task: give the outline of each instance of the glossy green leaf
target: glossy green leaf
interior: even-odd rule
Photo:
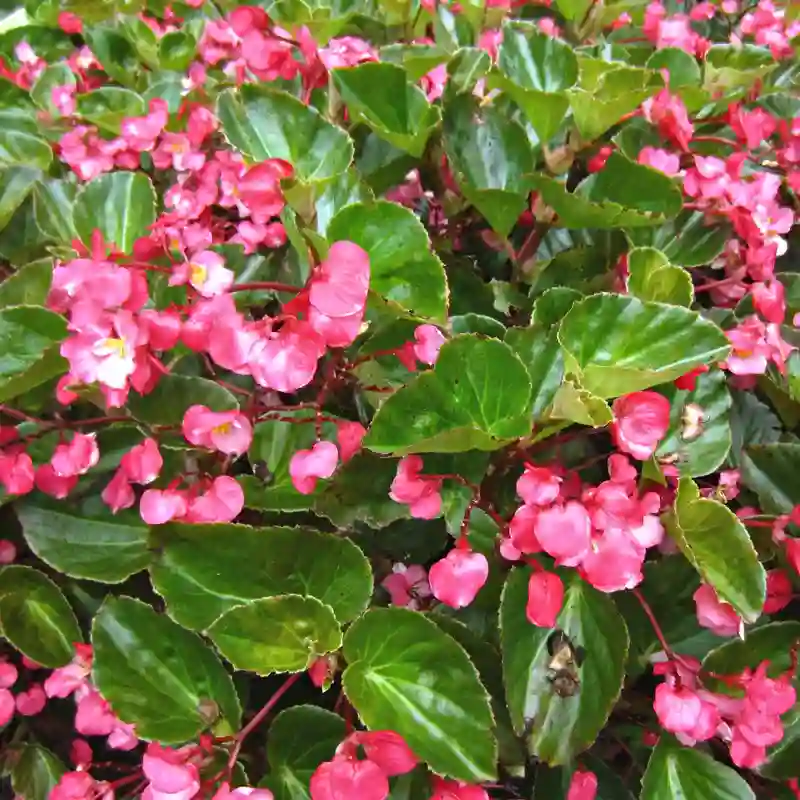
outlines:
[[[59,343],[67,337],[66,322],[63,317],[38,306],[12,306],[0,310],[0,403],[25,392],[66,371],[66,362],[58,353]]]
[[[592,4],[591,0],[556,0],[555,6],[558,10],[567,20],[581,22]]]
[[[123,511],[115,515],[108,511],[91,515],[81,513],[60,501],[39,498],[17,505],[16,510],[26,541],[35,554],[51,567],[71,577],[99,581],[105,583],[119,583],[146,567],[150,560],[148,545],[149,530],[136,511]]]
[[[530,433],[531,381],[525,365],[508,345],[493,339],[482,339],[476,334],[456,336],[443,346],[434,369],[420,375],[385,401],[374,418],[363,445],[375,452],[397,455],[425,452],[457,452],[498,449],[510,440]]]
[[[499,71],[491,80],[510,96],[521,108],[542,141],[547,141],[557,132],[569,106],[565,90],[574,85],[578,76],[578,63],[572,48],[563,41],[543,33],[534,22],[506,21],[503,26],[503,38],[498,53],[497,63]]]
[[[0,308],[22,305],[44,305],[50,288],[53,268],[53,260],[49,258],[32,262],[22,267],[0,283]]]
[[[783,737],[779,743],[768,750],[768,761],[759,768],[760,774],[770,779],[786,781],[796,776],[798,759],[800,759],[800,709],[796,706],[782,717],[783,731]]]
[[[516,567],[507,578],[501,605],[500,622],[506,696],[512,721],[518,733],[530,728],[529,749],[531,754],[550,764],[565,764],[591,745],[605,725],[622,689],[629,641],[625,623],[609,595],[599,592],[573,572],[563,575],[566,597],[556,622],[558,627],[566,632],[575,644],[584,648],[587,656],[579,671],[581,686],[579,693],[571,697],[561,697],[555,693],[546,676],[549,659],[547,641],[553,630],[532,625],[527,619],[526,608],[530,570]]]
[[[73,72],[66,63],[58,63],[47,66],[35,81],[30,93],[31,99],[39,108],[57,118],[62,115],[53,102],[52,97],[53,89],[57,87],[74,87],[77,81]]]
[[[613,421],[613,414],[610,407],[602,398],[597,396],[577,385],[571,380],[564,380],[558,388],[554,397],[550,417],[556,420],[564,420],[594,427],[604,427]]]
[[[188,69],[196,54],[197,46],[197,39],[187,31],[178,30],[169,32],[163,35],[160,40],[158,49],[161,66],[167,70],[184,71]]]
[[[298,672],[307,669],[316,657],[338,649],[342,642],[340,627],[331,607],[312,597],[288,594],[255,600],[245,605],[234,606],[211,625],[207,633],[222,654],[236,669],[266,675],[276,672]]]
[[[120,252],[131,253],[136,240],[149,234],[149,229],[155,220],[155,190],[149,178],[142,173],[120,171],[101,175],[86,184],[77,194],[73,208],[73,220],[76,231],[85,245],[91,246],[92,233],[96,229],[101,231],[107,244],[113,243]]]
[[[92,26],[86,29],[85,36],[87,43],[107,74],[112,78],[125,86],[133,86],[141,70],[141,65],[135,49],[128,39],[121,33],[108,27]],[[95,0],[91,3],[96,5]]]
[[[147,395],[129,394],[127,406],[134,418],[150,424],[167,425],[180,425],[187,409],[192,405],[201,404],[217,412],[239,408],[237,400],[228,390],[213,381],[199,377],[170,374],[161,377],[155,389]]]
[[[446,108],[444,118],[444,143],[450,165],[464,195],[484,216],[498,234],[504,237],[511,231],[519,216],[527,208],[529,188],[525,176],[534,171],[534,160],[526,134],[520,125],[495,109],[479,109],[473,97],[465,95],[452,101]]]
[[[141,117],[147,113],[147,107],[143,98],[135,92],[122,87],[108,86],[77,96],[77,113],[97,126],[119,136],[121,123],[125,117]]]
[[[766,596],[766,576],[745,526],[729,508],[714,500],[701,497],[696,485],[690,478],[681,478],[673,512],[664,519],[667,529],[684,554],[705,581],[713,587],[720,599],[730,604],[748,622],[753,622],[761,613]]]
[[[669,463],[677,456],[674,465],[682,475],[694,477],[708,475],[716,471],[723,463],[731,448],[731,430],[730,411],[732,402],[725,374],[719,369],[698,376],[694,390],[679,390],[672,384],[666,384],[658,389],[670,402],[670,424],[666,434],[659,444],[655,455]],[[686,416],[696,412],[703,414],[698,430],[690,426]]]
[[[381,138],[416,157],[421,156],[431,132],[439,124],[440,116],[438,109],[430,105],[421,89],[411,83],[404,69],[391,63],[368,62],[358,66],[333,70],[332,74],[338,92],[355,120],[363,122]]]
[[[770,661],[768,674],[774,677],[787,671],[791,665],[791,652],[793,647],[800,639],[800,621],[790,621],[772,622],[748,631],[745,639],[730,639],[714,649],[703,659],[703,668],[718,675],[730,675],[739,674],[747,668],[754,670],[764,661]],[[717,691],[732,691],[719,681],[709,679]]]
[[[786,443],[754,444],[745,448],[741,456],[742,483],[757,493],[761,507],[766,513],[781,514],[789,514],[795,505],[800,504],[800,487],[797,477],[800,472],[800,444]]]
[[[238,89],[228,89],[220,94],[217,103],[217,111],[224,133],[231,145],[256,162],[278,157],[293,165],[296,175],[303,180],[317,180],[331,177],[346,170],[353,158],[353,144],[346,132],[325,120],[316,110],[284,92],[255,85],[245,85]]]
[[[367,727],[374,730],[392,730],[402,735],[412,751],[437,773],[470,782],[489,780],[495,776],[496,744],[491,734],[492,722],[489,699],[473,665],[462,648],[432,622],[416,612],[399,608],[373,608],[351,626],[345,638],[344,653],[348,666],[343,675],[343,685],[348,698]]]
[[[671,263],[678,266],[690,267],[704,265],[713,261],[722,251],[731,234],[729,227],[724,224],[709,225],[704,214],[698,211],[683,211],[674,220],[670,220],[656,228],[638,228],[627,232],[629,237],[636,246],[651,246],[660,250]]]
[[[654,53],[647,61],[648,68],[655,70],[668,70],[669,76],[669,89],[673,91],[688,86],[699,86],[702,79],[702,73],[695,57],[684,50],[674,47],[665,47]]]
[[[6,167],[0,167],[0,229],[6,227],[16,211],[32,191],[40,174],[39,170],[28,166],[18,165],[14,165]]]
[[[7,640],[22,653],[41,665],[53,668],[62,666],[70,661],[74,653],[74,644],[83,640],[73,611],[58,586],[42,573],[27,566],[11,565],[0,570],[0,629]]]
[[[186,630],[140,601],[127,597],[108,597],[94,618],[92,629],[94,653],[92,677],[94,683],[120,719],[136,725],[137,736],[167,744],[194,740],[201,731],[223,718],[233,730],[238,729],[241,712],[233,682],[215,653],[197,635]]]
[[[447,65],[448,80],[446,89],[447,97],[460,93],[472,92],[477,82],[486,76],[492,66],[492,62],[487,52],[476,47],[461,47],[452,57]]]
[[[379,201],[372,204],[358,204],[347,206],[337,214],[329,224],[327,236],[330,242],[341,240],[352,241],[366,250],[370,257],[370,289],[414,315],[429,317],[442,322],[446,321],[447,287],[444,269],[440,260],[430,249],[430,242],[425,228],[410,210],[394,203]]]
[[[166,600],[168,612],[179,624],[191,629],[204,629],[233,607],[257,599],[287,594],[300,594],[314,597],[331,607],[339,620],[345,622],[355,617],[366,608],[372,593],[372,577],[369,563],[359,548],[346,538],[309,529],[284,527],[254,528],[242,525],[192,525],[170,524],[158,529],[159,551],[150,569],[154,587]]]
[[[652,753],[642,783],[641,800],[664,800],[713,798],[717,800],[755,800],[756,796],[746,781],[734,770],[696,749],[681,746],[670,737],[662,734],[659,743]]]
[[[690,274],[682,268],[671,264],[662,252],[653,248],[643,247],[631,250],[628,255],[628,268],[629,272],[628,287],[630,293],[642,300],[666,303],[679,306],[690,307],[694,298],[693,284]]]
[[[395,43],[382,46],[379,51],[380,61],[401,67],[406,75],[412,82],[416,82],[436,67],[448,61],[449,53],[440,46],[433,44],[415,44]]]
[[[576,303],[562,321],[559,328],[559,340],[565,352],[565,368],[578,376],[582,387],[601,397],[612,397],[644,389],[676,379],[699,365],[712,363],[723,359],[729,351],[728,339],[718,327],[695,312],[680,307],[641,301],[634,297],[610,294],[596,294]]]
[[[0,131],[0,165],[18,165],[43,170],[47,170],[51,164],[53,155],[49,144],[41,137],[24,130],[2,127]]]
[[[535,324],[525,328],[511,328],[506,332],[505,341],[518,355],[528,371],[532,387],[532,414],[534,418],[542,414],[547,407],[553,402],[564,375],[563,357],[555,330],[545,330],[543,326]]]
[[[270,772],[260,785],[271,790],[277,800],[310,800],[309,785],[311,776],[320,764],[333,758],[336,748],[346,736],[346,726],[342,717],[317,706],[301,705],[286,709],[276,716],[270,727],[267,742],[267,757],[270,767]],[[313,730],[313,736],[308,735]]]
[[[35,184],[33,191],[33,213],[37,226],[44,236],[60,244],[71,244],[72,240],[78,237],[73,220],[73,207],[77,191],[76,185],[65,180],[51,179],[42,179]]]
[[[12,765],[10,770],[11,784],[15,795],[23,800],[38,800],[38,798],[47,798],[62,776],[67,770],[63,763],[49,750],[41,745],[30,743],[24,745],[17,751],[8,753],[9,759]]]

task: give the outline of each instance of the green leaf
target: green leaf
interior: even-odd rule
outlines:
[[[610,407],[603,399],[580,387],[570,380],[564,380],[558,388],[554,397],[550,417],[556,420],[564,420],[597,428],[606,426],[613,421],[613,414]]]
[[[395,731],[403,737],[413,752],[439,774],[470,782],[487,781],[495,776],[496,744],[490,732],[493,724],[487,692],[480,682],[475,668],[462,648],[432,622],[416,612],[399,608],[373,608],[350,627],[345,638],[344,653],[348,666],[343,675],[343,685],[348,698],[369,729]]]
[[[32,262],[20,268],[0,283],[0,308],[22,305],[35,305],[40,306],[44,304],[50,289],[53,267],[53,260],[48,258]]]
[[[66,361],[58,354],[58,345],[66,337],[67,331],[65,318],[39,306],[13,306],[0,310],[0,403],[25,392],[66,371]]]
[[[220,94],[217,103],[217,114],[226,137],[231,145],[256,162],[278,157],[293,165],[297,177],[307,181],[328,178],[347,170],[353,156],[353,144],[346,132],[325,120],[316,110],[284,92],[255,85],[245,85],[237,89],[227,89]]]
[[[511,328],[506,332],[505,341],[518,355],[528,371],[532,387],[532,414],[534,418],[540,416],[553,401],[557,391],[563,380],[564,373],[563,358],[555,330],[545,330],[543,326],[535,324],[525,328]]]
[[[679,797],[690,799],[713,798],[717,800],[755,800],[756,796],[746,781],[732,769],[698,750],[681,746],[670,737],[662,734],[659,741],[650,758],[642,783],[641,800],[674,800]]]
[[[424,92],[409,81],[406,71],[401,67],[389,63],[369,62],[355,67],[336,69],[332,72],[334,83],[354,120],[363,122],[378,136],[415,157],[420,157],[423,153],[429,136],[440,120],[440,111],[428,103]]]
[[[673,220],[669,220],[659,227],[653,228],[639,228],[628,231],[628,236],[636,246],[651,246],[659,249],[672,264],[688,267],[698,266],[710,263],[720,254],[731,235],[730,228],[725,224],[708,225],[703,211],[684,211]]]
[[[448,63],[447,67],[448,79],[446,87],[446,99],[459,93],[471,93],[478,81],[486,76],[492,65],[491,59],[486,51],[473,47],[462,47],[454,54]]]
[[[135,50],[131,43],[120,33],[107,27],[93,26],[85,31],[86,42],[108,75],[115,80],[126,86],[133,86],[142,69]]]
[[[52,151],[49,144],[40,137],[22,130],[3,128],[0,132],[0,164],[7,165],[20,165],[43,170],[47,170],[52,162]]]
[[[800,487],[796,478],[800,472],[800,444],[782,443],[773,444],[754,444],[746,447],[742,453],[741,464],[743,484],[757,493],[761,507],[766,513],[777,514],[789,514],[795,505],[800,504]]]
[[[416,82],[421,80],[426,74],[441,64],[447,62],[450,56],[448,52],[438,45],[396,43],[383,46],[379,51],[380,61],[401,67],[409,80]]]
[[[16,165],[17,166],[0,167],[0,229],[5,228],[8,224],[16,211],[32,191],[40,174],[39,170],[28,166]]]
[[[148,545],[148,528],[135,511],[123,511],[114,516],[109,510],[89,516],[67,506],[63,501],[52,501],[45,497],[17,505],[16,510],[26,541],[35,554],[51,567],[71,577],[99,581],[105,583],[119,583],[146,567],[150,560]]]
[[[276,672],[298,672],[306,670],[317,657],[338,649],[342,642],[340,626],[331,608],[313,597],[287,594],[257,600],[232,608],[211,625],[207,633],[223,655],[236,669],[266,675]]]
[[[702,75],[700,67],[694,57],[685,51],[676,47],[665,47],[656,52],[647,60],[647,68],[654,70],[667,69],[669,74],[669,89],[674,92],[679,89],[688,86],[699,86],[702,80]]]
[[[430,240],[424,227],[411,210],[394,203],[380,200],[372,204],[356,204],[345,207],[330,222],[327,235],[330,242],[344,240],[356,243],[370,254],[370,289],[414,315],[429,317],[443,323],[447,318],[447,287],[444,269],[440,260],[431,250]]]
[[[166,70],[184,71],[188,69],[195,56],[197,48],[197,41],[191,33],[179,30],[166,33],[160,40],[158,49],[161,66]]]
[[[33,213],[37,226],[44,236],[57,243],[71,245],[72,240],[78,237],[73,221],[73,208],[77,191],[76,185],[65,180],[49,179],[43,179],[37,182],[33,190]]]
[[[101,175],[92,180],[78,191],[73,208],[73,221],[75,229],[85,245],[91,246],[92,233],[96,229],[101,231],[107,244],[113,243],[117,249],[124,253],[131,253],[136,239],[149,235],[149,229],[155,220],[155,190],[149,178],[142,173],[120,171]]]
[[[640,390],[676,379],[696,367],[723,359],[729,351],[729,344],[726,336],[718,327],[695,312],[680,307],[641,301],[634,297],[600,293],[574,304],[559,326],[559,340],[564,350],[566,370],[578,375],[582,387],[601,397],[612,397]]]
[[[60,117],[61,113],[52,101],[52,92],[54,88],[66,86],[74,87],[77,81],[73,72],[66,63],[58,63],[47,66],[39,76],[31,89],[30,94],[32,100],[39,108],[56,118]]]
[[[346,736],[346,727],[342,716],[312,705],[300,705],[286,709],[276,716],[270,727],[267,740],[267,757],[270,767],[270,772],[260,785],[271,790],[275,796],[275,800],[311,800],[308,786],[311,776],[320,764],[333,758],[336,748]],[[308,735],[313,730],[313,736]]]
[[[7,640],[17,649],[34,661],[44,666],[53,668],[62,666],[70,661],[74,653],[74,644],[83,640],[73,611],[58,586],[42,573],[27,566],[11,565],[0,570],[0,629]]]
[[[27,743],[23,745],[18,751],[9,752],[9,758],[12,762],[11,773],[11,783],[15,795],[23,800],[39,800],[39,798],[48,798],[52,789],[56,786],[63,774],[67,771],[65,766],[51,751],[40,745]]]
[[[765,660],[770,662],[768,673],[772,677],[788,671],[792,663],[791,651],[796,642],[800,639],[800,622],[792,620],[766,624],[748,632],[745,640],[731,639],[712,650],[703,661],[703,669],[718,675],[728,675],[739,674],[747,668],[754,670]],[[714,691],[731,692],[730,687],[726,688],[722,682],[711,679],[712,684],[723,684],[715,687]]]
[[[444,143],[450,165],[454,171],[463,194],[484,216],[500,236],[506,237],[523,211],[527,208],[529,188],[525,176],[534,171],[534,160],[525,131],[518,123],[491,107],[479,110],[477,103],[470,94],[455,99],[446,106],[444,118]]]
[[[77,113],[97,126],[119,136],[121,123],[125,117],[139,117],[147,114],[147,107],[143,98],[135,92],[121,87],[108,86],[77,96]]]
[[[694,298],[692,278],[688,272],[680,267],[671,265],[665,255],[658,250],[648,247],[642,247],[631,250],[628,255],[628,267],[629,271],[628,288],[630,293],[642,300],[659,302],[686,307],[690,307]]]
[[[558,10],[567,20],[581,22],[592,4],[591,0],[556,0],[555,6]]]
[[[198,636],[184,629],[146,604],[128,597],[107,597],[94,619],[92,629],[94,653],[92,679],[119,719],[136,725],[137,735],[146,740],[157,740],[165,744],[180,743],[193,739],[222,716],[233,730],[238,729],[241,711],[233,682],[216,655]]]
[[[525,365],[509,346],[494,339],[482,339],[476,334],[456,336],[443,346],[433,370],[425,372],[387,398],[374,418],[363,445],[375,452],[397,455],[428,452],[452,453],[470,450],[496,450],[512,439],[525,436],[530,432],[531,382]]]
[[[135,418],[150,424],[167,425],[180,425],[187,409],[192,405],[201,404],[216,412],[237,409],[238,403],[233,395],[226,389],[213,381],[198,377],[169,374],[161,377],[155,389],[145,396],[132,393],[128,399],[127,407]]]
[[[204,629],[233,607],[257,599],[287,594],[300,594],[314,597],[331,607],[339,620],[346,623],[366,609],[372,593],[372,577],[369,563],[359,548],[347,538],[303,528],[252,528],[242,525],[190,525],[170,524],[160,528],[158,532],[160,546],[150,570],[155,590],[165,598],[169,614],[183,626],[192,629]]]
[[[546,142],[557,132],[569,106],[565,90],[574,85],[578,76],[578,63],[572,48],[561,40],[545,34],[532,22],[506,21],[503,26],[503,39],[499,49],[497,63],[499,72],[492,76],[490,83],[502,89],[519,105],[541,140]]]
[[[682,475],[694,477],[708,475],[716,471],[723,463],[731,448],[731,432],[730,411],[732,402],[725,374],[719,369],[697,376],[695,390],[678,390],[673,384],[666,384],[658,389],[670,402],[670,425],[656,452],[656,457],[669,459],[673,454],[679,456],[675,465]],[[683,419],[686,410],[693,411],[695,406],[703,412],[699,436],[687,428]]]
[[[728,603],[748,622],[753,622],[761,613],[766,596],[766,575],[744,525],[731,510],[717,501],[700,497],[699,491],[691,478],[681,478],[673,512],[664,521],[670,534],[704,580],[714,588],[720,599]]]
[[[784,733],[782,740],[768,751],[768,761],[759,768],[759,773],[767,778],[784,781],[796,777],[798,759],[800,759],[800,710],[797,705],[782,718]]]
[[[547,645],[552,630],[535,626],[527,620],[526,609],[530,569],[518,567],[512,570],[506,582],[501,604],[500,621],[506,695],[512,721],[518,734],[530,727],[529,752],[548,764],[566,764],[592,744],[604,726],[619,696],[625,675],[625,665],[629,643],[625,622],[609,596],[593,588],[572,571],[563,574],[565,589],[564,602],[556,623],[578,645],[586,650],[586,658],[580,669],[581,690],[574,697],[562,697],[556,694],[546,677],[549,660]]]

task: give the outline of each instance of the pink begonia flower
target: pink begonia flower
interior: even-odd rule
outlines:
[[[725,368],[735,375],[756,375],[763,374],[766,370],[771,353],[771,349],[766,339],[766,328],[763,322],[754,315],[743,320],[737,327],[725,332],[733,348],[723,364]]]
[[[107,746],[113,749],[128,751],[137,747],[139,743],[139,739],[135,732],[135,725],[124,723],[117,719],[113,728],[107,739]]]
[[[14,562],[17,556],[17,549],[13,542],[7,539],[0,539],[0,564],[10,564]]]
[[[190,261],[179,265],[173,269],[173,273],[168,284],[172,286],[188,283],[204,298],[211,298],[226,292],[233,284],[235,276],[233,272],[224,266],[226,260],[219,254],[210,250],[205,250],[193,255]]]
[[[416,454],[402,458],[398,464],[397,473],[391,485],[389,497],[397,502],[409,505],[411,516],[418,519],[433,519],[441,515],[441,479],[429,478],[419,474],[423,466],[422,458]]]
[[[247,787],[238,787],[232,790],[228,782],[223,782],[210,800],[274,800],[274,795],[270,790],[261,788]]]
[[[604,532],[603,536],[594,541],[592,547],[585,556],[581,564],[581,573],[598,590],[609,593],[634,588],[644,579],[641,571],[645,555],[645,548],[639,546],[632,536],[618,529],[612,529]]]
[[[247,170],[239,180],[237,186],[238,196],[246,211],[256,223],[263,223],[280,214],[285,204],[280,181],[293,175],[293,167],[288,163],[280,159],[271,159],[254,166]]]
[[[778,279],[757,283],[752,286],[751,292],[755,309],[767,322],[782,324],[786,314],[785,290],[783,285]]]
[[[28,454],[24,452],[9,454],[0,452],[0,481],[9,495],[23,495],[29,493],[34,488],[35,478],[35,473],[32,460]]]
[[[68,477],[82,475],[98,463],[100,455],[95,434],[89,434],[75,433],[70,443],[58,444],[50,461],[56,475],[60,477]]]
[[[319,441],[314,444],[311,449],[296,451],[290,461],[289,470],[292,483],[295,489],[302,494],[310,494],[315,491],[317,480],[330,478],[335,471],[338,464],[339,454],[336,445],[331,442]]]
[[[309,384],[316,373],[318,361],[325,352],[325,341],[307,322],[295,320],[289,320],[283,324],[279,331],[257,341],[251,348],[248,354],[248,363],[254,380],[263,387],[285,393],[292,393]]]
[[[416,357],[420,362],[431,365],[435,364],[438,358],[439,352],[443,344],[447,341],[440,329],[433,325],[423,324],[416,328],[414,334],[415,342],[413,345],[413,350]]]
[[[226,475],[220,475],[213,480],[210,488],[204,493],[189,500],[185,521],[197,523],[231,522],[240,514],[244,506],[244,492],[241,485],[233,477]]]
[[[164,490],[150,489],[144,492],[140,501],[140,514],[143,521],[150,525],[160,525],[175,519],[180,519],[186,515],[188,508],[188,504],[184,493],[168,489]]]
[[[80,769],[86,770],[90,768],[93,760],[94,755],[90,744],[85,739],[79,738],[75,738],[70,745],[70,760],[73,765]]]
[[[335,758],[331,761],[321,763],[311,777],[309,787],[312,800],[365,800],[386,800],[389,793],[389,784],[387,776],[378,765],[368,760],[357,761],[349,758]]]
[[[351,459],[361,448],[361,443],[367,431],[361,423],[352,421],[336,421],[339,454],[342,462],[345,463]]]
[[[76,107],[76,97],[77,85],[63,85],[61,86],[53,86],[51,90],[50,97],[51,102],[62,116],[70,116],[75,113]]]
[[[157,442],[151,438],[147,438],[140,444],[135,446],[121,458],[120,469],[131,483],[147,485],[157,478],[163,466],[163,459],[160,453]]]
[[[142,759],[142,769],[149,783],[142,795],[142,800],[191,800],[200,790],[199,770],[196,764],[188,762],[186,752],[162,746],[152,741],[148,746]]]
[[[150,100],[149,113],[141,117],[130,117],[123,119],[120,125],[121,137],[130,148],[139,152],[144,152],[152,150],[158,137],[166,126],[169,120],[169,110],[166,102],[159,98]]]
[[[638,163],[645,165],[658,170],[671,177],[677,175],[680,170],[680,157],[676,154],[670,153],[662,149],[650,147],[643,147],[638,156]]]
[[[696,606],[696,612],[699,625],[710,630],[719,636],[740,636],[743,631],[743,622],[732,606],[725,602],[720,601],[713,587],[708,584],[702,584],[696,591],[693,596]]]
[[[678,390],[694,391],[696,387],[697,379],[700,375],[710,371],[710,367],[707,365],[702,365],[695,368],[689,372],[674,380],[673,383]]]
[[[615,417],[610,428],[617,448],[639,460],[645,461],[654,454],[658,444],[669,428],[670,414],[670,403],[667,398],[652,390],[632,393],[618,398],[614,401],[612,408]]]
[[[30,685],[28,691],[21,691],[17,694],[15,699],[16,709],[18,713],[24,716],[34,716],[40,713],[44,708],[47,701],[47,697],[42,686],[38,684]]]
[[[77,702],[75,721],[75,729],[82,735],[92,735],[107,736],[114,730],[117,720],[108,703],[95,688],[90,688]]]
[[[669,732],[677,734],[687,734],[696,740],[695,732],[703,713],[704,703],[695,691],[685,686],[675,687],[664,681],[656,687],[654,703],[654,709],[661,725]],[[713,729],[710,734],[707,738],[713,737]]]
[[[451,550],[446,556],[432,565],[429,572],[429,581],[433,597],[453,608],[460,608],[470,605],[488,578],[489,570],[488,561],[483,554],[457,548]]]
[[[591,548],[591,520],[584,506],[578,501],[569,501],[563,506],[557,506],[542,510],[537,517],[535,525],[535,535],[542,548],[555,559],[558,566],[577,566]]]
[[[537,467],[530,465],[526,465],[525,470],[516,483],[517,494],[522,498],[524,503],[531,505],[548,506],[557,500],[560,494],[562,479],[546,467]]]
[[[684,151],[688,150],[690,141],[694,134],[694,128],[689,119],[686,108],[681,99],[676,95],[672,95],[668,89],[664,89],[656,95],[644,101],[642,107],[645,119],[658,127],[660,134],[677,145]]]
[[[335,654],[334,655],[322,656],[315,659],[307,670],[307,674],[312,682],[317,688],[326,689],[332,681],[336,671],[337,661]]]
[[[536,626],[550,628],[555,626],[557,617],[561,610],[564,597],[564,588],[562,580],[557,574],[543,571],[536,571],[530,577],[528,587],[528,598],[526,608],[527,619]]]
[[[88,680],[91,669],[92,659],[92,649],[90,645],[78,644],[75,647],[76,653],[71,662],[63,667],[56,668],[47,678],[44,683],[45,694],[49,697],[64,698],[75,692],[88,686]]]
[[[35,484],[37,489],[57,499],[63,499],[67,497],[77,484],[79,479],[77,475],[67,476],[59,476],[49,462],[38,466],[35,473]]]
[[[239,411],[214,412],[202,405],[193,405],[187,409],[183,418],[182,429],[183,435],[191,444],[231,455],[240,456],[249,449],[253,436],[253,430],[249,419]]]
[[[0,727],[2,727],[9,723],[13,717],[15,712],[16,706],[14,695],[6,688],[0,688]]]
[[[780,569],[767,570],[767,597],[763,609],[763,613],[769,614],[773,614],[778,612],[784,608],[791,602],[794,592],[793,586],[787,571]]]
[[[146,333],[149,346],[155,351],[164,351],[172,349],[177,343],[180,337],[182,322],[180,315],[171,311],[160,311],[152,309],[145,309],[139,313],[139,320],[142,328]]]
[[[407,773],[413,770],[419,762],[417,758],[400,735],[392,731],[367,731],[358,732],[354,738],[363,749],[366,758],[380,767],[387,777],[392,777]]]
[[[106,782],[98,782],[86,771],[74,771],[63,774],[58,783],[50,792],[47,800],[86,800],[90,798],[94,800],[114,800],[114,791]]]
[[[129,508],[133,506],[135,502],[135,494],[127,476],[124,471],[121,469],[116,471],[112,478],[102,491],[101,498],[115,515],[120,510]]]
[[[406,565],[398,563],[393,565],[392,572],[383,579],[381,586],[389,593],[392,605],[419,610],[420,606],[419,600],[425,600],[432,595],[427,573],[424,567],[419,565]]]
[[[729,107],[728,112],[729,122],[737,138],[745,143],[749,150],[759,148],[761,142],[769,138],[777,130],[777,122],[768,112],[761,108],[757,108],[750,110],[745,110],[740,103]]]
[[[434,775],[432,784],[433,794],[429,800],[490,800],[489,794],[483,787],[476,785],[469,784],[459,781],[447,780]]]
[[[69,35],[82,33],[82,20],[77,15],[70,12],[63,11],[58,13],[57,23],[63,32]]]
[[[0,664],[0,688],[7,689],[13,686],[16,682],[18,678],[18,669],[11,663],[3,660]]]
[[[328,71],[338,68],[356,66],[361,63],[379,60],[377,52],[369,42],[354,36],[344,36],[329,40],[326,46],[319,49],[318,54],[320,60]]]
[[[509,544],[520,554],[530,554],[542,551],[542,546],[536,535],[536,523],[541,509],[531,505],[522,505],[515,513],[509,525]]]
[[[598,780],[596,774],[590,771],[578,769],[573,773],[567,794],[566,800],[592,800],[596,797],[598,786]]]

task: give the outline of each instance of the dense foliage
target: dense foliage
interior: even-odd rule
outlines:
[[[0,141],[0,739],[3,779],[24,800],[262,800],[714,799],[800,798],[800,710],[796,691],[800,622],[800,260],[800,14],[781,2],[638,0],[277,0],[249,6],[226,0],[32,0],[0,4]]]

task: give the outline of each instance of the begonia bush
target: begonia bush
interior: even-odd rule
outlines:
[[[232,0],[11,0],[0,23],[0,757],[2,796],[30,800],[490,800],[732,800],[800,797],[800,602],[800,83],[800,6],[775,0],[275,0],[244,6]]]

